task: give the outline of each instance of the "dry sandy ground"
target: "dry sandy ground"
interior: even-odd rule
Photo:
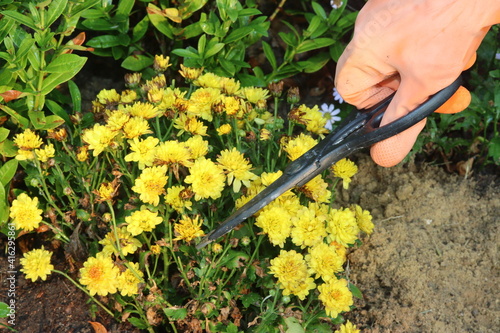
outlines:
[[[349,191],[342,192],[338,201],[346,203],[358,203],[373,214],[376,229],[360,248],[350,255],[350,279],[363,291],[364,299],[357,302],[358,309],[348,317],[366,332],[406,332],[500,332],[499,267],[500,177],[493,175],[468,178],[447,174],[442,169],[429,166],[417,167],[412,164],[386,169],[376,166],[365,156],[359,156],[360,172],[353,181]]]

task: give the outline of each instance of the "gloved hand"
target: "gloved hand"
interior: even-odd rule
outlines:
[[[395,96],[387,110],[381,124],[386,124],[404,115],[422,103],[431,95],[452,83],[462,72],[474,63],[477,49],[491,25],[500,23],[500,0],[369,0],[359,13],[356,21],[353,39],[338,61],[336,77],[336,87],[345,101],[359,108],[370,107],[397,90]],[[373,145],[371,149],[371,157],[377,164],[388,167],[395,165],[405,157],[412,147],[418,135],[425,125],[425,119],[407,130],[395,136]],[[453,113],[464,110],[470,104],[470,93],[462,86],[453,97],[440,108],[438,112]]]

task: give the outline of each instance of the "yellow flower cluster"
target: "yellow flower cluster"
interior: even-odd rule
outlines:
[[[80,270],[80,278],[79,280],[82,285],[86,286],[91,296],[97,295],[104,296],[109,294],[113,294],[119,291],[124,296],[133,296],[139,294],[139,284],[142,282],[143,274],[139,267],[139,264],[132,262],[128,264],[129,267],[122,271],[115,263],[110,256],[100,251],[95,257],[91,257],[85,262]]]
[[[42,139],[36,133],[29,129],[27,129],[21,133],[16,135],[14,139],[14,143],[19,148],[17,152],[16,159],[21,161],[26,160],[32,160],[36,158],[41,162],[47,162],[51,158],[55,156],[55,149],[52,143],[46,144],[43,148],[39,148],[43,145]]]

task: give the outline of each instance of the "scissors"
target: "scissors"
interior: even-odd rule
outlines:
[[[380,127],[380,122],[389,104],[392,100],[394,93],[369,109],[356,110],[349,114],[337,128],[316,145],[297,159],[288,164],[281,177],[267,187],[231,215],[217,227],[203,238],[196,248],[201,249],[218,238],[228,233],[238,225],[290,189],[294,187],[301,187],[323,171],[338,161],[361,149],[366,148],[378,142],[393,136],[409,128],[429,116],[453,95],[461,85],[461,80],[459,76],[452,84],[433,95],[425,102],[406,115],[390,123]]]

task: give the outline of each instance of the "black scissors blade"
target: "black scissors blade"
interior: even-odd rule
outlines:
[[[241,223],[287,191],[297,186],[302,186],[332,165],[338,161],[361,149],[368,147],[375,143],[393,136],[409,128],[430,115],[454,94],[460,86],[461,82],[460,77],[450,85],[432,96],[425,102],[407,115],[381,127],[379,125],[387,107],[394,95],[388,97],[372,108],[364,110],[358,110],[352,113],[329,135],[299,158],[288,165],[281,176],[230,216],[214,230],[205,236],[196,247],[199,249],[204,247],[216,239],[224,235]]]

